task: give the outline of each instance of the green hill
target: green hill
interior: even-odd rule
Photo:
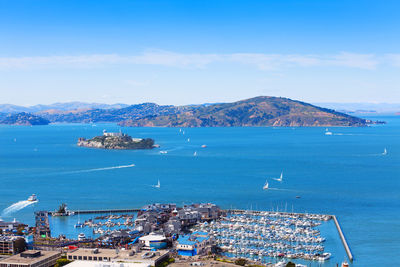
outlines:
[[[152,115],[139,118],[128,119],[119,124],[126,126],[163,127],[221,127],[244,126],[366,126],[370,121],[352,116],[332,110],[319,107],[304,102],[292,100],[287,98],[261,96],[245,100],[229,103],[215,104],[204,106],[187,106],[179,111],[172,114]]]

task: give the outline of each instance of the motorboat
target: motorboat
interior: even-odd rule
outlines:
[[[167,154],[169,152],[167,151],[163,150],[158,153],[162,154]]]
[[[80,233],[78,236],[78,241],[81,241],[86,239],[86,237],[84,233]]]
[[[326,128],[325,133],[325,135],[333,135],[333,133],[332,132],[327,129],[329,128]]]
[[[386,148],[384,148],[384,150],[382,154],[383,155],[387,155],[388,153]]]
[[[32,202],[38,201],[37,200],[37,198],[35,194],[33,194],[26,200]]]
[[[331,253],[326,252],[321,254],[318,256],[318,261],[323,261],[327,260],[331,257]]]
[[[200,147],[204,148],[208,147],[204,144]]]

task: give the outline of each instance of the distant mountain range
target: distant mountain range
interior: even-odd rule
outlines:
[[[30,113],[34,113],[47,111],[52,112],[68,111],[77,110],[101,109],[117,109],[124,108],[130,105],[124,104],[111,104],[113,105],[98,103],[91,103],[79,102],[75,101],[77,102],[56,103],[48,105],[36,105],[27,107],[14,105],[10,104],[0,104],[0,113],[19,113],[23,112]]]
[[[355,113],[360,114],[364,113],[369,114],[373,113],[378,114],[386,113],[386,114],[390,113],[391,114],[400,112],[400,103],[335,103],[323,102],[321,103],[312,103],[315,105],[323,107],[350,114]]]
[[[9,105],[0,105],[3,109],[3,114],[0,113],[0,123],[29,125],[46,124],[50,122],[81,123],[114,122],[123,126],[164,127],[212,127],[253,126],[364,126],[372,122],[333,110],[286,98],[261,96],[245,100],[229,103],[223,103],[181,106],[163,105],[158,105],[154,103],[146,103],[128,106],[124,104],[106,105],[106,104],[74,102],[66,103],[58,103],[51,105],[39,105],[28,107],[34,114],[17,112],[21,107]]]

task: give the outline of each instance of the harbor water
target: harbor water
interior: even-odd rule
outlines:
[[[0,126],[0,215],[3,220],[15,219],[34,225],[33,210],[54,210],[62,203],[66,203],[71,210],[137,208],[149,203],[160,203],[171,202],[179,205],[197,202],[212,202],[224,208],[304,212],[324,214],[336,214],[355,259],[352,266],[390,265],[399,251],[400,228],[400,117],[389,116],[372,118],[387,121],[386,125],[360,128],[329,127],[330,135],[325,135],[326,128],[275,128],[271,127],[227,128],[174,128],[121,128],[132,137],[154,138],[161,148],[137,151],[92,149],[75,146],[79,137],[91,137],[102,134],[103,128],[110,132],[121,130],[117,124],[59,124],[32,127],[18,126]],[[333,221],[320,226],[321,235],[327,239],[325,243],[326,250],[332,253],[332,259],[322,266],[331,266],[344,260],[345,253]],[[76,238],[76,230],[73,226],[78,220],[77,215],[69,218],[51,219],[53,234],[63,233]],[[39,202],[30,205],[24,202],[31,194],[36,194]],[[98,216],[93,214],[81,215],[81,221]],[[279,177],[283,171],[283,182],[272,179]],[[269,190],[262,189],[267,179]],[[154,186],[160,181],[160,189]],[[386,147],[387,155],[382,154]]]

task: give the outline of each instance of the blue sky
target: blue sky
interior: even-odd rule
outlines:
[[[262,95],[282,96],[312,102],[400,102],[400,3],[396,1],[352,1],[348,0],[326,1],[297,0],[289,1],[171,1],[71,1],[37,1],[0,0],[0,103],[27,105],[72,101],[116,103],[156,102],[162,104],[183,104],[231,101]]]

